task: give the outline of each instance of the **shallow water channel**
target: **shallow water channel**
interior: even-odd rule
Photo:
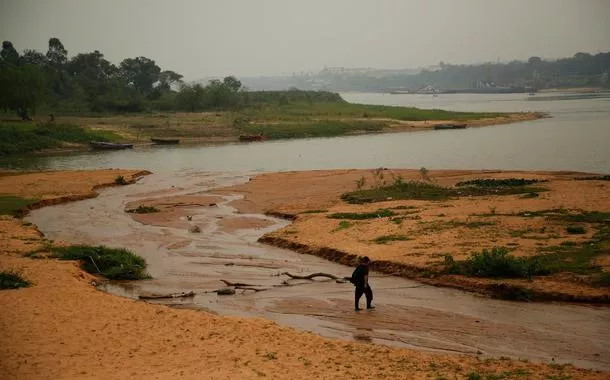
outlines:
[[[331,337],[441,352],[503,356],[561,363],[572,363],[578,366],[610,370],[610,308],[544,303],[520,303],[490,299],[451,289],[432,287],[405,279],[372,273],[371,283],[375,294],[376,311],[353,312],[353,287],[350,283],[341,284],[334,281],[291,281],[292,286],[280,286],[287,278],[282,272],[301,274],[324,272],[347,277],[353,269],[318,258],[256,243],[262,234],[287,225],[286,221],[261,215],[240,215],[228,204],[241,196],[223,194],[215,205],[188,206],[186,211],[192,220],[181,217],[156,226],[136,222],[124,210],[128,202],[159,197],[214,194],[214,188],[245,182],[253,172],[209,172],[182,170],[150,175],[129,186],[104,189],[97,198],[34,210],[27,220],[37,225],[47,238],[75,243],[100,244],[129,248],[147,259],[150,273],[154,279],[106,286],[107,291],[134,298],[143,293],[167,293],[195,291],[196,297],[163,301],[179,307],[197,308],[224,315],[264,317],[285,325]],[[221,221],[245,216],[271,221],[273,225],[263,228],[245,228],[227,232],[219,227]],[[267,291],[238,293],[230,297],[208,292],[225,286],[221,280],[267,286]],[[201,227],[201,233],[190,233],[189,225]]]

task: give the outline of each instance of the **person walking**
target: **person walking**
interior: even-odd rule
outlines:
[[[366,300],[367,309],[373,309],[375,308],[371,303],[373,299],[373,293],[370,286],[368,281],[369,273],[370,259],[366,256],[361,259],[359,266],[358,264],[353,273],[350,281],[355,287],[355,311],[360,311],[359,304],[360,299],[364,293]]]

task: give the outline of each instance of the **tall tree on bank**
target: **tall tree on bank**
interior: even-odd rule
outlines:
[[[128,84],[138,90],[139,93],[147,97],[152,91],[155,83],[158,82],[161,71],[160,67],[156,65],[155,61],[145,57],[139,57],[135,58],[129,58],[122,61],[119,67],[121,75]]]
[[[30,113],[33,113],[44,97],[44,75],[38,66],[27,63],[22,63],[18,53],[10,41],[4,41],[2,50],[0,54],[0,107],[5,111],[14,111],[24,120],[30,120]]]

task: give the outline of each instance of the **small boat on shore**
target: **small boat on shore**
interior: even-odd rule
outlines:
[[[91,143],[90,141],[90,146],[95,149],[110,150],[130,149],[133,148],[133,144],[121,143],[116,143],[102,142],[92,141]]]
[[[178,144],[180,143],[180,139],[178,138],[152,138],[150,139],[153,143],[158,144],[166,144],[164,145],[173,144]]]
[[[239,137],[239,141],[263,141],[267,140],[267,137],[263,135],[240,135]]]
[[[465,129],[467,126],[468,125],[464,123],[462,124],[447,124],[435,125],[434,128],[435,130],[439,130],[458,129]]]

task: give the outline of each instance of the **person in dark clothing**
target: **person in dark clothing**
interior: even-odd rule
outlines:
[[[371,305],[373,299],[373,295],[372,291],[368,282],[370,259],[365,256],[361,261],[361,263],[357,266],[352,275],[351,281],[355,287],[355,311],[360,311],[359,304],[360,299],[364,293],[366,299],[367,309],[372,309],[375,307]]]

